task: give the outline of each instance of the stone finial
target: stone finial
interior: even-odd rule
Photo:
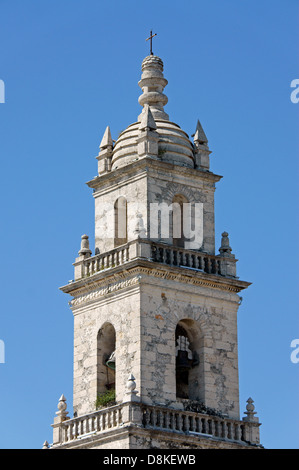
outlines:
[[[252,398],[250,396],[247,401],[246,410],[245,415],[246,413],[247,417],[245,417],[244,416],[243,421],[252,422],[257,422],[259,421],[258,417],[253,416],[257,413],[253,410],[255,410],[255,406],[253,404],[254,402]]]
[[[201,124],[199,120],[197,122],[196,130],[194,136],[194,141],[195,145],[196,143],[200,144],[207,145],[208,141],[208,140],[203,129]]]
[[[47,440],[46,440],[43,445],[42,449],[48,449],[49,448],[49,444]]]
[[[58,412],[57,410],[56,415],[54,418],[54,423],[52,424],[53,430],[53,445],[60,443],[61,436],[61,432],[60,427],[61,425],[64,421],[69,419],[68,414],[69,413],[65,410],[67,409],[66,399],[63,394],[62,394],[59,400],[58,405]]]
[[[156,130],[157,127],[153,116],[151,111],[149,105],[145,105],[144,108],[144,109],[141,115],[141,120],[139,128],[139,130]]]
[[[58,411],[56,412],[57,416],[62,417],[66,417],[68,413],[66,410],[67,408],[66,399],[63,394],[62,394],[59,400],[58,405]]]
[[[135,391],[136,387],[135,376],[134,378],[133,374],[130,374],[128,378],[128,380],[126,386],[127,390],[132,393],[138,393]]]
[[[140,401],[140,397],[137,397],[137,395],[138,391],[134,389],[136,389],[136,385],[135,378],[133,375],[134,374],[130,374],[127,381],[126,386],[126,391],[124,397],[123,402]]]
[[[150,55],[145,58],[142,63],[142,72],[141,79],[138,84],[143,92],[138,101],[141,106],[149,105],[154,119],[158,119],[169,120],[169,116],[164,110],[164,106],[167,104],[168,100],[167,96],[163,92],[164,88],[168,82],[164,77],[163,72],[163,61],[158,56]],[[140,122],[142,118],[142,114],[141,113],[138,118]]]
[[[81,247],[79,252],[77,253],[81,256],[87,257],[91,256],[92,253],[89,247],[89,239],[88,235],[85,234],[81,236]]]
[[[223,232],[222,235],[221,243],[221,247],[219,249],[220,255],[224,257],[234,257],[233,253],[232,255],[232,250],[229,244],[228,232]]]
[[[111,127],[107,126],[105,131],[100,145],[100,149],[102,150],[107,148],[108,147],[113,147],[113,141],[111,135],[110,128]]]

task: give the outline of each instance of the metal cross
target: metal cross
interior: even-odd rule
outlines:
[[[150,37],[147,38],[146,41],[150,40],[150,54],[153,55],[152,48],[152,38],[156,36],[158,34],[154,33],[156,34],[152,34],[152,31],[150,31]]]

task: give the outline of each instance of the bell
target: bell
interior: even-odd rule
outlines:
[[[108,367],[113,370],[117,369],[116,368],[115,354],[115,350],[110,356],[106,362],[107,367]]]
[[[182,369],[187,369],[191,368],[191,362],[188,358],[188,352],[186,351],[178,350],[178,353],[176,361],[177,368]]]

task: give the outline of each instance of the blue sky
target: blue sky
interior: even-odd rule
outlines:
[[[191,136],[199,118],[210,142],[212,171],[223,176],[216,189],[216,248],[220,246],[221,231],[228,230],[232,248],[238,259],[238,276],[253,283],[244,294],[238,317],[239,343],[240,411],[244,414],[247,397],[253,397],[261,423],[261,443],[268,448],[298,448],[298,365],[290,361],[290,342],[298,336],[298,105],[290,101],[290,82],[298,77],[298,5],[296,0],[262,0],[161,1],[35,0],[0,0],[0,78],[5,84],[5,103],[0,104],[1,210],[1,244],[2,248],[0,338],[5,344],[5,363],[0,365],[0,448],[40,448],[45,440],[52,442],[52,424],[60,394],[66,395],[71,415],[72,399],[73,318],[68,305],[69,298],[57,289],[73,278],[73,262],[79,249],[81,234],[88,233],[93,242],[94,226],[93,195],[85,183],[96,175],[98,147],[106,126],[110,125],[113,139],[140,114],[138,82],[143,58],[148,54],[148,44],[145,40],[151,29],[158,34],[152,50],[164,60],[164,73],[169,82],[165,90],[170,101],[164,110]]]

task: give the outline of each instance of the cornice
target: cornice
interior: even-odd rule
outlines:
[[[180,177],[184,176],[187,178],[197,180],[205,180],[214,183],[218,181],[223,177],[208,171],[204,171],[197,169],[193,169],[172,164],[158,160],[145,157],[130,163],[125,167],[120,168],[96,177],[86,183],[92,189],[97,190],[100,188],[110,186],[110,184],[117,184],[118,181],[124,178],[127,184],[131,178],[136,178],[140,172],[150,173],[151,170],[158,170],[167,175],[171,174]]]
[[[236,279],[223,277],[194,271],[187,272],[182,272],[181,268],[167,266],[140,259],[136,259],[119,267],[109,269],[86,278],[80,279],[60,288],[65,293],[72,295],[75,298],[69,302],[72,307],[86,302],[95,300],[117,291],[141,284],[149,277],[155,279],[162,279],[177,282],[181,285],[185,284],[213,289],[234,293],[237,293],[251,285],[251,283]]]

